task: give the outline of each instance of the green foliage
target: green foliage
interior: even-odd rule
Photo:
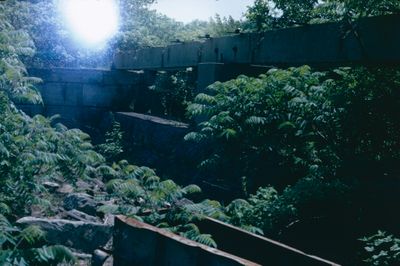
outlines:
[[[0,264],[5,266],[12,265],[57,265],[61,264],[74,265],[76,261],[75,257],[70,250],[62,246],[57,245],[53,246],[43,246],[42,243],[45,237],[44,233],[37,227],[33,226],[28,227],[22,230],[10,224],[8,220],[2,215],[0,215]]]
[[[105,157],[107,161],[112,162],[117,160],[123,152],[123,132],[122,132],[120,123],[116,121],[113,118],[112,127],[110,130],[106,132],[105,137],[105,143],[101,144],[97,146],[98,151]]]
[[[195,204],[186,198],[194,194],[201,193],[201,189],[196,185],[189,185],[183,188],[174,183],[171,179],[162,181],[156,176],[154,171],[146,167],[141,167],[130,165],[125,161],[121,161],[113,166],[113,178],[106,184],[107,192],[113,197],[112,204],[101,205],[98,209],[99,212],[115,214],[123,214],[168,230],[203,244],[216,247],[216,243],[212,239],[210,235],[201,233],[195,224],[199,220],[206,216],[239,226],[248,231],[259,234],[263,234],[261,229],[249,223],[250,220],[244,217],[246,206],[242,208],[237,207],[235,202],[230,205],[225,209],[218,201],[205,200]],[[239,199],[237,202],[244,201]]]
[[[345,20],[363,17],[380,15],[398,13],[400,12],[400,3],[396,0],[326,0],[322,1],[312,0],[256,0],[254,4],[248,8],[246,15],[248,21],[249,29],[260,31],[275,28],[282,28],[299,25]]]
[[[51,125],[51,120],[38,115],[32,118],[17,110],[2,92],[0,92],[0,108],[3,115],[0,119],[0,146],[1,150],[0,159],[0,185],[0,201],[4,206],[8,206],[13,211],[13,215],[19,215],[29,213],[32,205],[39,205],[46,209],[51,206],[48,193],[42,184],[46,181],[66,181],[72,183],[79,179],[87,179],[96,171],[96,167],[100,165],[104,160],[102,156],[93,151],[88,135],[76,129],[68,130],[63,125],[56,125],[55,129]]]
[[[387,233],[379,230],[376,234],[371,236],[360,239],[364,244],[364,249],[365,257],[364,262],[368,265],[397,265],[400,261],[400,239],[396,238],[392,235],[388,235]]]
[[[400,142],[395,132],[400,132],[400,125],[396,117],[398,113],[395,107],[400,101],[398,89],[400,78],[398,70],[389,68],[344,68],[325,73],[311,71],[309,66],[284,70],[273,69],[258,78],[250,78],[243,76],[231,81],[211,85],[206,94],[199,94],[188,108],[190,115],[204,122],[198,123],[196,131],[188,134],[185,139],[199,144],[202,149],[203,159],[199,165],[206,175],[225,179],[225,184],[229,183],[239,185],[243,176],[247,178],[251,190],[261,185],[273,184],[286,186],[306,176],[311,177],[337,178],[349,175],[354,177],[369,176],[382,176],[386,173],[376,171],[376,166],[385,164],[394,175],[396,162],[400,159],[398,149]],[[355,164],[364,166],[362,171],[354,171]]]
[[[2,2],[2,13],[14,28],[28,33],[32,39],[37,51],[34,57],[24,58],[24,62],[31,66],[40,67],[48,67],[52,66],[59,67],[111,67],[112,57],[115,50],[133,50],[149,46],[165,46],[176,40],[187,41],[197,40],[209,33],[214,37],[228,34],[234,31],[242,23],[231,18],[221,18],[217,16],[208,22],[202,21],[196,21],[186,24],[174,20],[147,8],[154,0],[124,0],[118,1],[120,8],[120,25],[118,34],[102,49],[87,49],[76,43],[71,33],[66,27],[59,10],[59,1],[25,1],[11,0]]]
[[[201,192],[201,189],[195,185],[190,185],[182,188],[170,180],[161,181],[154,171],[149,168],[130,165],[125,160],[113,165],[113,178],[106,185],[107,190],[113,198],[114,203],[101,206],[98,209],[99,212],[115,214],[123,214],[168,230],[203,244],[216,247],[216,243],[212,239],[210,235],[202,234],[193,222],[204,214],[212,216],[215,211],[214,206],[207,201],[197,204],[180,204],[184,197]]]
[[[179,71],[175,73],[171,74],[171,72],[164,72],[166,71],[159,72],[154,83],[150,88],[152,90],[156,92],[160,99],[163,107],[163,115],[174,117],[176,119],[185,120],[185,111],[189,102],[193,99],[193,94],[195,83],[195,79],[194,74],[191,68],[184,71]]]
[[[242,76],[237,79],[223,83],[216,83],[208,88],[207,94],[198,94],[188,109],[192,117],[204,120],[199,124],[196,131],[187,135],[185,140],[198,142],[206,147],[212,147],[200,165],[209,175],[228,178],[231,182],[239,184],[241,177],[246,176],[250,182],[264,183],[275,182],[270,178],[276,178],[276,173],[270,177],[266,168],[275,165],[287,172],[286,177],[295,180],[305,175],[315,175],[330,176],[334,175],[338,158],[333,154],[332,147],[326,144],[336,142],[337,120],[341,110],[334,108],[327,97],[330,91],[332,81],[325,78],[323,73],[313,72],[307,67],[284,70],[278,70],[274,69],[259,78],[250,78]],[[329,167],[323,167],[329,161]]]
[[[51,125],[56,117],[48,119],[42,116],[29,117],[15,107],[14,102],[28,101],[36,103],[42,101],[34,86],[38,79],[26,77],[26,70],[20,58],[29,55],[33,52],[33,46],[27,34],[20,30],[16,31],[10,23],[10,13],[6,12],[0,15],[1,26],[0,31],[0,53],[2,57],[0,64],[0,110],[2,114],[0,121],[0,196],[1,213],[16,217],[29,213],[32,206],[37,205],[47,209],[51,206],[49,200],[50,196],[42,184],[46,181],[61,181],[74,182],[78,179],[88,178],[105,159],[94,151],[88,135],[76,129],[70,130],[58,124],[53,128]],[[0,9],[9,10],[10,6],[19,2],[12,1],[0,4]]]
[[[314,226],[327,234],[333,223],[342,223],[346,212],[345,223],[352,227],[361,227],[355,231],[345,230],[350,234],[341,240],[349,243],[366,233],[364,226],[376,224],[387,219],[388,228],[395,229],[399,221],[393,218],[392,211],[397,201],[398,190],[393,180],[398,180],[400,157],[399,151],[400,141],[398,134],[400,130],[399,112],[397,107],[400,103],[400,73],[398,68],[384,67],[368,67],[342,68],[325,72],[313,72],[308,66],[283,70],[273,69],[258,78],[239,77],[229,82],[212,84],[205,93],[197,95],[187,110],[198,122],[196,130],[186,135],[185,139],[198,144],[201,159],[199,166],[203,175],[236,191],[243,187],[243,195],[257,192],[246,200],[237,200],[228,205],[226,213],[232,223],[241,227],[255,226],[271,237],[279,239],[289,239],[297,237]],[[354,259],[354,255],[347,254],[343,261]],[[311,248],[301,241],[297,245],[306,245],[304,249]],[[383,210],[380,206],[392,206]],[[341,234],[343,229],[334,231]],[[256,190],[260,186],[267,187]]]
[[[41,81],[39,79],[26,76],[27,72],[25,67],[21,60],[21,57],[25,57],[32,56],[34,52],[34,45],[28,34],[24,31],[16,29],[13,26],[10,22],[10,14],[6,12],[10,9],[8,4],[13,1],[8,1],[5,3],[0,3],[0,30],[0,90],[6,93],[8,97],[17,102],[22,102],[41,103],[42,100],[34,85]]]

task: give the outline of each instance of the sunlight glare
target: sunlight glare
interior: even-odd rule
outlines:
[[[116,33],[118,29],[119,12],[115,0],[64,0],[61,8],[68,26],[78,40],[82,41],[89,46],[102,45]]]

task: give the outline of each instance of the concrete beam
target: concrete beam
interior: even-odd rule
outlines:
[[[241,34],[219,38],[212,38],[202,42],[192,42],[172,45],[165,47],[148,48],[132,52],[122,51],[115,54],[114,65],[116,69],[150,69],[183,68],[195,66],[201,63],[250,64],[260,65],[293,66],[305,64],[320,66],[324,66],[367,63],[376,64],[400,64],[400,15],[391,15],[360,19],[352,24],[338,23],[330,23],[267,31],[262,33],[255,33]]]

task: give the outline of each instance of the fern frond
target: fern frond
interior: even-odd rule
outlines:
[[[191,239],[199,243],[215,248],[217,248],[217,243],[213,240],[212,235],[208,234],[201,234]]]
[[[258,116],[249,116],[251,117],[247,118],[245,122],[250,125],[256,126],[261,125],[262,125],[266,124],[267,120],[267,118]]]
[[[202,191],[200,187],[196,185],[192,184],[193,185],[189,185],[183,188],[182,190],[184,194],[192,194],[201,193]]]
[[[187,134],[186,134],[184,138],[185,141],[190,141],[198,143],[205,139],[207,137],[204,134],[196,132],[191,132]]]
[[[119,179],[113,179],[108,182],[107,181],[106,187],[106,191],[109,193],[113,193],[117,191],[119,187],[124,181],[125,180]]]
[[[161,179],[157,176],[153,175],[154,176],[150,176],[146,178],[145,177],[144,184],[147,188],[154,188],[159,184],[160,180]]]
[[[121,193],[120,194],[130,198],[136,198],[140,196],[144,196],[145,192],[143,188],[138,184],[137,180],[133,179],[130,179],[118,185],[117,189],[117,193]]]
[[[215,97],[207,94],[201,93],[197,95],[194,100],[197,103],[202,104],[206,104],[211,105],[216,103],[216,101]]]
[[[236,137],[237,133],[237,131],[233,129],[229,128],[228,129],[224,129],[222,133],[218,136],[225,138],[227,140],[229,140],[235,137]]]
[[[45,233],[37,226],[30,226],[21,231],[20,235],[20,238],[27,242],[29,245],[33,245],[39,241],[44,239],[45,235]]]
[[[59,245],[55,245],[53,246],[45,246],[41,248],[33,249],[33,256],[32,261],[35,263],[41,264],[45,263],[48,265],[57,265],[61,263],[65,263],[71,265],[75,265],[76,261],[76,259],[72,252],[67,248],[64,246]]]
[[[264,235],[264,234],[263,230],[257,227],[248,225],[241,225],[240,227],[245,230],[251,233],[260,235]]]
[[[119,212],[119,205],[109,204],[105,205],[103,205],[97,208],[97,212],[103,213],[106,214],[118,214]]]

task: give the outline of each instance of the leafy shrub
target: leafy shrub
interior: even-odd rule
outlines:
[[[122,132],[120,123],[118,122],[113,118],[112,124],[112,128],[108,131],[106,132],[105,137],[105,143],[101,144],[97,146],[97,150],[105,157],[107,161],[112,162],[118,160],[118,159],[123,152],[123,132]]]
[[[185,71],[179,71],[175,73],[167,72],[162,71],[158,73],[154,84],[149,88],[156,92],[161,101],[163,108],[164,115],[173,117],[177,119],[184,120],[187,106],[189,102],[193,99],[194,85],[194,75],[192,68]]]
[[[207,174],[227,179],[226,182],[239,183],[240,177],[246,176],[253,190],[261,184],[285,184],[292,183],[304,175],[327,176],[334,176],[339,160],[330,145],[336,142],[338,127],[338,116],[341,110],[334,107],[328,97],[333,82],[325,78],[323,73],[311,71],[310,67],[302,67],[285,70],[272,70],[258,78],[251,78],[243,76],[225,83],[216,83],[210,86],[206,94],[202,93],[196,96],[194,102],[187,108],[192,117],[204,120],[198,126],[196,131],[188,134],[184,139],[203,144],[205,157],[200,166]]]
[[[99,207],[98,211],[103,213],[122,214],[132,217],[171,231],[198,242],[211,246],[216,247],[216,243],[212,239],[211,235],[202,234],[193,222],[198,219],[200,214],[205,212],[207,208],[207,204],[180,204],[184,197],[196,193],[200,193],[201,189],[195,185],[190,185],[182,188],[170,180],[161,181],[160,179],[152,169],[145,167],[140,167],[128,164],[128,162],[123,160],[118,163],[114,163],[113,167],[108,169],[108,175],[113,178],[106,185],[107,190],[114,200],[113,204],[107,204]],[[107,168],[103,167],[104,171]]]
[[[75,265],[76,260],[71,251],[63,246],[56,245],[54,246],[43,246],[43,241],[45,237],[44,233],[37,227],[33,226],[28,227],[22,230],[10,224],[8,220],[2,215],[0,215],[0,263],[5,266],[18,265],[58,265],[62,263],[70,265]]]
[[[51,196],[42,184],[46,181],[66,181],[72,183],[80,179],[87,179],[96,171],[96,167],[104,162],[104,158],[100,155],[93,151],[93,147],[90,143],[88,135],[77,129],[70,130],[59,124],[52,127],[52,120],[39,115],[32,118],[26,115],[15,107],[14,103],[19,102],[41,103],[41,98],[34,85],[40,80],[26,76],[27,72],[22,62],[21,57],[32,55],[34,48],[32,41],[24,31],[16,30],[9,21],[11,21],[8,3],[0,3],[0,9],[8,12],[0,13],[0,110],[2,115],[0,121],[0,209],[2,214],[15,217],[30,213],[30,208],[35,205],[41,206],[45,210],[51,207]]]
[[[400,261],[400,239],[396,238],[392,235],[388,235],[387,233],[379,230],[376,234],[371,236],[360,239],[364,244],[364,251],[366,257],[363,261],[368,265],[399,265]]]
[[[102,156],[93,151],[93,147],[90,143],[88,135],[76,129],[69,130],[58,124],[55,128],[51,127],[51,120],[39,115],[31,118],[15,108],[2,91],[0,93],[0,108],[2,115],[0,119],[0,176],[0,202],[4,209],[16,216],[29,213],[32,206],[37,205],[47,209],[52,206],[49,201],[51,197],[42,184],[47,181],[68,182],[73,183],[80,179],[88,179],[96,171],[96,167],[105,161]]]
[[[255,30],[259,31],[274,28],[282,28],[313,23],[320,23],[344,20],[347,23],[353,19],[363,17],[399,13],[400,9],[400,3],[396,0],[354,0],[350,1],[344,0],[325,0],[321,1],[313,0],[303,0],[299,1],[295,0],[256,0],[253,5],[249,7],[246,15],[247,21],[246,25],[251,30]]]
[[[396,174],[396,164],[400,159],[399,151],[400,141],[396,132],[400,132],[400,126],[396,107],[400,102],[399,86],[400,72],[395,68],[343,68],[325,73],[312,71],[308,66],[283,70],[274,69],[258,78],[241,77],[224,83],[215,83],[208,88],[207,92],[197,95],[188,109],[191,116],[203,122],[198,123],[196,130],[186,135],[185,139],[201,144],[203,157],[199,165],[206,175],[225,180],[225,184],[239,184],[242,177],[246,177],[253,191],[259,186],[271,184],[284,187],[306,176],[310,177],[339,178],[346,176],[361,178],[363,176],[376,177]],[[362,169],[355,167],[363,165]]]

